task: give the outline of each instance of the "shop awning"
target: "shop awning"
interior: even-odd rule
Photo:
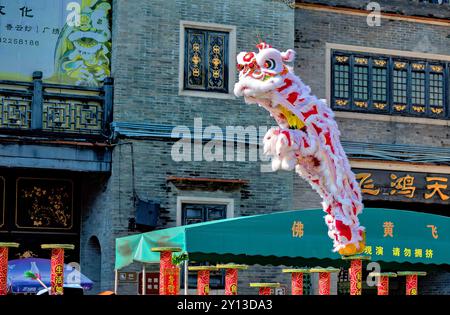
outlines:
[[[332,243],[327,234],[327,229],[323,219],[324,213],[321,209],[278,212],[270,214],[242,217],[182,226],[133,235],[116,239],[116,255],[115,268],[120,269],[134,262],[154,263],[159,261],[159,254],[151,251],[152,247],[180,247],[189,254],[190,260],[198,262],[207,261],[212,262],[231,262],[248,264],[302,266],[308,264],[341,263],[340,255],[331,251]],[[450,218],[442,216],[417,212],[388,209],[366,208],[360,218],[361,223],[367,228],[367,242],[366,253],[372,256],[372,261],[391,263],[434,264],[450,264]]]

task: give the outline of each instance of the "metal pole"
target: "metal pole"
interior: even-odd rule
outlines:
[[[188,295],[188,260],[185,260],[184,263],[184,294],[187,295]]]
[[[146,295],[146,272],[145,263],[143,263],[142,268],[142,295]]]
[[[115,273],[114,289],[115,296],[116,294],[117,296],[118,288],[118,271],[116,268]]]

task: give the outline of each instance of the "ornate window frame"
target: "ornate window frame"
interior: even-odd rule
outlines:
[[[225,204],[227,207],[226,214],[226,218],[234,218],[234,199],[230,198],[219,198],[203,197],[181,196],[177,196],[176,219],[176,225],[181,227],[182,223],[182,207],[183,203],[207,204]]]
[[[344,52],[391,56],[401,58],[418,59],[436,62],[450,62],[450,55],[446,55],[408,51],[404,51],[388,49],[350,45],[331,43],[326,43],[325,60],[325,70],[326,76],[325,80],[326,92],[326,98],[329,104],[331,104],[332,94],[332,55],[335,50]],[[450,126],[450,119],[432,118],[413,116],[401,116],[360,112],[344,111],[335,111],[336,117],[352,119],[361,119],[392,122],[409,123],[433,125]]]
[[[183,96],[202,97],[224,99],[235,99],[233,92],[234,85],[236,81],[236,26],[211,23],[206,23],[180,20],[179,52],[179,95]],[[228,93],[223,93],[208,91],[186,90],[184,87],[185,51],[185,30],[186,28],[210,31],[217,31],[229,33],[228,50]]]

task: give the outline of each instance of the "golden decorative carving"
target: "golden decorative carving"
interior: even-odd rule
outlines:
[[[376,66],[380,66],[382,67],[386,66],[387,62],[386,60],[373,60],[373,61]]]
[[[430,67],[432,71],[437,72],[441,72],[443,71],[443,67],[438,65],[431,65]]]
[[[366,65],[368,64],[368,60],[367,58],[363,58],[355,57],[355,59],[354,59],[357,64],[361,64]]]
[[[413,62],[412,67],[414,70],[423,70],[425,69],[425,65],[424,64],[420,64],[414,63]]]
[[[388,105],[384,103],[379,103],[377,102],[373,104],[376,109],[382,110]]]
[[[395,69],[402,69],[406,68],[406,63],[404,62],[395,62],[394,65]]]
[[[354,102],[357,107],[363,108],[367,108],[368,106],[367,102],[361,101],[356,101]]]
[[[346,100],[336,100],[335,103],[340,106],[346,106],[348,103],[348,101]]]
[[[442,108],[433,108],[432,106],[431,111],[436,114],[440,114],[444,111],[443,110]]]
[[[402,111],[406,109],[406,105],[394,105],[394,109],[397,111]]]
[[[412,108],[415,112],[424,113],[426,109],[424,106],[421,106],[413,105]]]
[[[345,56],[336,56],[336,58],[335,58],[337,62],[342,63],[343,63],[347,62],[349,58]]]

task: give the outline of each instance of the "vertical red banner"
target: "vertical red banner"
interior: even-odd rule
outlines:
[[[63,275],[64,271],[64,249],[60,248],[53,248],[51,254],[51,295],[63,295],[63,291],[64,277]]]
[[[291,285],[292,295],[303,295],[303,273],[297,272],[293,272],[292,274]]]
[[[271,288],[269,287],[261,287],[259,290],[259,295],[271,295]]]
[[[7,284],[8,264],[8,251],[9,253],[8,247],[0,247],[0,295],[6,295],[7,293]]]
[[[330,295],[331,283],[331,274],[328,272],[319,272],[319,295]]]
[[[406,278],[406,295],[417,295],[418,293],[418,276],[416,275],[407,275]]]
[[[238,275],[238,270],[236,269],[228,269],[226,270],[225,281],[225,295],[237,295]]]
[[[210,289],[209,282],[210,284],[210,271],[208,270],[200,270],[198,271],[197,284],[197,294],[200,295],[209,295]]]
[[[162,292],[160,291],[161,296],[162,295],[178,295],[179,293],[180,281],[179,283],[180,275],[180,268],[179,268],[175,266],[171,266],[173,267],[164,268],[162,271],[163,276],[164,280],[164,284]]]
[[[387,276],[380,276],[379,279],[379,281],[377,289],[377,295],[389,295],[389,277]]]
[[[351,266],[349,271],[350,283],[350,295],[361,295],[362,291],[362,260],[360,259],[355,259],[351,261]]]

